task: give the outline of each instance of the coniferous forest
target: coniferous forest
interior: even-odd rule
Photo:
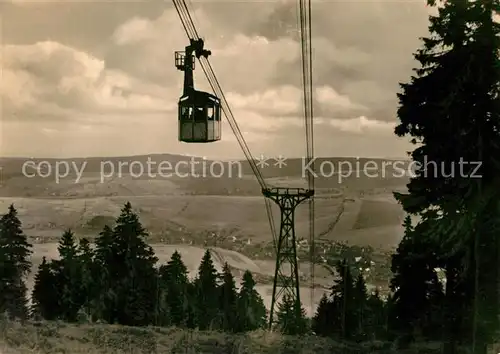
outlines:
[[[215,268],[210,251],[206,251],[195,276],[191,279],[179,253],[174,252],[167,264],[159,264],[151,247],[147,243],[147,233],[130,203],[125,203],[113,228],[105,226],[92,245],[86,238],[76,239],[72,231],[68,230],[61,235],[58,247],[59,257],[54,260],[43,259],[38,268],[32,293],[28,294],[24,278],[31,266],[30,260],[31,250],[14,206],[0,219],[0,238],[1,276],[0,310],[9,320],[35,320],[62,321],[69,323],[101,323],[131,326],[157,326],[239,333],[268,328],[268,315],[262,298],[256,290],[251,272],[245,272],[238,287],[227,263],[220,274]],[[446,352],[454,353],[467,344],[473,325],[470,308],[466,302],[473,294],[472,282],[465,279],[460,282],[462,274],[456,274],[454,290],[449,291],[437,277],[435,268],[441,266],[425,253],[435,250],[428,245],[405,243],[420,230],[411,227],[407,218],[405,238],[393,259],[394,276],[391,282],[393,293],[388,297],[382,298],[378,292],[368,293],[362,273],[353,278],[352,266],[344,260],[338,263],[329,296],[323,296],[312,319],[307,318],[304,309],[297,312],[293,301],[285,295],[280,303],[273,330],[292,336],[313,335],[354,343],[377,341],[391,342],[400,349],[421,341],[444,342]],[[462,301],[455,300],[462,295]]]
[[[131,326],[172,326],[203,330],[215,330],[236,333],[268,328],[268,314],[261,297],[255,289],[255,282],[251,273],[246,270],[238,287],[227,263],[219,274],[216,269],[208,249],[199,266],[197,275],[191,279],[179,253],[175,251],[167,264],[159,264],[151,247],[146,242],[147,233],[129,202],[122,209],[113,228],[106,226],[97,237],[93,246],[86,238],[77,240],[71,230],[64,232],[60,239],[58,248],[59,258],[55,260],[43,259],[36,274],[30,303],[28,303],[24,276],[30,267],[29,257],[31,245],[27,242],[14,206],[1,218],[0,227],[2,244],[1,253],[3,269],[1,311],[12,319],[60,320],[66,322],[98,322]],[[357,340],[385,339],[387,335],[387,307],[378,294],[368,294],[362,275],[354,280],[346,261],[338,264],[337,272],[340,276],[332,286],[331,300],[325,296],[318,308],[317,315],[311,320],[306,317],[304,309],[297,317],[294,302],[284,295],[279,307],[274,330],[290,335],[302,335],[312,331],[318,335]]]
[[[404,236],[392,258],[391,295],[383,298],[377,293],[368,293],[363,275],[357,275],[346,260],[338,263],[329,296],[324,296],[311,320],[300,306],[284,296],[277,313],[276,330],[288,335],[325,337],[350,343],[376,341],[388,342],[400,350],[424,342],[439,342],[439,352],[447,354],[462,353],[487,354],[488,347],[499,340],[500,288],[500,68],[499,61],[500,27],[497,21],[500,1],[428,0],[426,4],[437,8],[436,14],[430,16],[429,36],[422,39],[422,47],[415,52],[416,68],[408,82],[401,84],[395,134],[410,141],[415,146],[409,157],[421,167],[409,181],[407,193],[393,193],[407,214]],[[216,270],[209,251],[203,257],[196,277],[190,279],[180,253],[174,253],[168,264],[159,264],[152,249],[147,242],[147,233],[128,202],[123,208],[113,227],[105,227],[92,244],[86,239],[77,240],[70,229],[60,236],[58,260],[43,260],[38,270],[32,294],[27,294],[25,277],[30,268],[30,248],[13,204],[0,221],[0,310],[12,319],[39,319],[72,322],[86,321],[135,326],[179,327],[193,329],[240,333],[267,327],[267,313],[250,271],[245,273],[241,284],[236,284],[230,268],[226,264],[221,275]],[[444,273],[444,280],[438,277],[438,269]]]

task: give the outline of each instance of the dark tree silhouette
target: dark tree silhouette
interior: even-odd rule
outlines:
[[[214,266],[210,251],[207,249],[203,257],[198,271],[198,275],[195,280],[196,298],[196,323],[200,330],[205,330],[212,328],[216,325],[219,309],[219,296],[217,286],[217,272]]]
[[[17,211],[12,203],[8,209],[8,213],[2,216],[0,220],[0,311],[7,314],[10,318],[26,319],[29,314],[26,295],[27,289],[25,282],[25,276],[30,273],[31,265],[29,258],[32,252],[31,249],[32,245],[28,243],[26,235],[22,232],[22,225],[17,215]]]
[[[97,295],[100,290],[97,286],[97,282],[94,281],[95,267],[94,258],[94,254],[89,241],[86,237],[79,240],[78,251],[78,259],[80,266],[80,279],[81,283],[79,287],[81,292],[80,297],[80,301],[82,306],[82,310],[85,314],[87,320],[92,319],[92,310],[93,300]]]
[[[256,284],[254,280],[251,272],[247,270],[243,275],[242,282],[238,295],[237,304],[238,308],[237,312],[238,318],[237,323],[238,331],[249,331],[264,327],[266,324],[267,315],[265,306],[262,298],[258,292],[254,289]]]
[[[277,318],[277,326],[281,332],[286,335],[301,335],[305,334],[308,330],[308,324],[305,311],[301,303],[300,305],[299,311],[297,311],[297,304],[295,300],[287,294],[284,294],[281,301],[278,305]]]
[[[158,290],[157,272],[155,266],[157,259],[152,248],[144,241],[148,234],[141,224],[137,215],[133,212],[131,204],[127,201],[116,221],[116,225],[113,230],[111,248],[111,256],[113,263],[105,265],[111,270],[111,282],[118,295],[114,304],[118,323],[128,325],[146,325],[154,322]]]
[[[368,315],[367,299],[368,297],[366,284],[362,273],[360,271],[354,283],[353,296],[353,305],[354,311],[351,316],[355,317],[356,327],[355,332],[355,336],[357,340],[361,341],[365,341],[369,336],[365,328]]]
[[[54,320],[59,318],[62,312],[60,307],[59,296],[59,292],[60,290],[57,283],[57,278],[54,270],[53,263],[47,261],[43,256],[41,264],[38,266],[38,270],[35,276],[34,285],[32,293],[32,312],[35,318],[40,318],[48,320]]]
[[[332,319],[336,322],[336,328],[338,328],[341,339],[352,339],[355,335],[357,326],[356,317],[352,315],[356,310],[354,299],[355,298],[354,285],[350,267],[346,260],[344,260],[337,263],[336,269],[337,277],[334,284],[331,289],[332,293],[334,312],[335,314]]]
[[[334,333],[334,329],[333,324],[334,324],[333,317],[333,302],[324,293],[319,303],[315,314],[312,320],[312,331],[316,334],[322,336],[330,336]]]
[[[113,286],[113,276],[112,269],[108,268],[108,265],[112,265],[115,261],[115,255],[112,248],[113,244],[113,231],[107,224],[99,234],[95,241],[96,245],[94,253],[94,264],[92,274],[92,278],[96,287],[96,292],[93,297],[92,302],[92,318],[96,320],[99,319],[108,323],[115,323],[117,316],[115,309],[115,305],[117,301],[118,294]]]
[[[398,136],[411,136],[411,141],[418,145],[411,154],[413,160],[424,166],[408,185],[408,193],[395,195],[408,213],[418,214],[432,231],[411,233],[416,238],[433,238],[441,265],[451,280],[444,299],[447,317],[455,312],[461,320],[446,320],[447,352],[455,353],[458,337],[468,337],[463,333],[457,333],[458,328],[453,325],[469,319],[473,324],[469,341],[475,354],[485,353],[487,344],[498,327],[498,291],[499,247],[498,242],[499,178],[500,122],[499,95],[500,69],[498,65],[499,47],[499,26],[492,17],[499,12],[498,0],[480,1],[443,1],[438,15],[430,18],[430,35],[423,40],[423,48],[417,51],[415,57],[421,65],[409,83],[402,85],[398,115],[400,122],[395,131]],[[412,260],[402,261],[406,254],[421,258],[422,274],[431,268],[433,260],[423,261],[424,256],[410,250],[412,241],[405,239],[406,251],[399,253],[399,263],[411,264]],[[463,296],[466,286],[471,280],[471,272],[474,280],[474,297]],[[467,309],[473,309],[472,317],[467,313]],[[402,290],[403,284],[398,284],[401,292],[410,290]],[[432,6],[437,1],[427,1]]]
[[[59,297],[62,319],[69,322],[75,322],[78,317],[78,313],[83,305],[82,292],[81,265],[78,256],[78,247],[73,233],[70,229],[63,233],[58,246],[59,256],[59,260],[53,261],[54,266],[56,270],[57,283],[60,293]]]
[[[391,288],[394,292],[393,307],[397,314],[391,324],[393,329],[402,336],[402,343],[410,343],[414,338],[415,331],[425,331],[430,329],[429,317],[434,310],[433,301],[437,299],[435,292],[439,282],[435,268],[439,267],[439,262],[435,251],[440,248],[435,239],[425,236],[429,229],[428,224],[432,219],[427,222],[421,222],[415,229],[411,224],[410,217],[406,217],[404,225],[405,229],[405,234],[392,260],[393,279],[391,281]]]
[[[172,255],[170,260],[166,265],[162,265],[159,270],[160,281],[160,285],[162,297],[161,315],[163,319],[162,325],[169,323],[173,325],[182,327],[187,326],[190,317],[189,306],[189,296],[188,289],[189,285],[188,272],[186,267],[183,262],[179,253],[176,250]]]
[[[219,288],[220,296],[219,294],[221,317],[221,327],[223,331],[230,332],[237,331],[237,322],[238,318],[237,313],[237,301],[238,295],[236,289],[235,281],[228,264],[226,262],[223,267],[223,271],[222,278],[223,282]]]

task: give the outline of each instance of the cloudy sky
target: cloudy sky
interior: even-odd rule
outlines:
[[[2,103],[0,156],[98,156],[160,153],[182,153],[217,158],[237,158],[243,156],[228,124],[223,125],[223,141],[210,144],[186,144],[177,142],[176,104],[182,89],[182,73],[174,68],[174,51],[183,49],[188,41],[171,1],[87,1],[1,0],[1,40],[0,64],[2,68],[0,95]],[[411,55],[420,44],[419,38],[427,33],[428,10],[424,1],[372,0],[354,1],[324,0],[313,3],[313,56],[315,111],[315,152],[317,156],[403,157],[409,148],[407,142],[392,135],[396,119],[398,82],[409,80],[414,62]],[[211,63],[253,155],[303,156],[305,145],[302,112],[300,46],[297,40],[296,1],[271,1],[190,0],[194,21],[212,53]],[[209,88],[200,69],[194,76],[199,89]]]

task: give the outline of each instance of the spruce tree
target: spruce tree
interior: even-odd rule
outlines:
[[[500,14],[500,2],[496,0],[475,1],[471,5],[474,16],[473,26],[474,30],[471,54],[473,73],[474,78],[468,87],[468,93],[473,99],[475,106],[471,108],[475,128],[470,135],[477,138],[477,147],[469,155],[475,155],[482,164],[481,168],[482,178],[471,183],[471,190],[477,191],[479,203],[472,203],[471,208],[475,212],[476,221],[471,224],[475,226],[470,231],[473,236],[474,272],[474,309],[475,307],[472,342],[474,353],[486,353],[487,345],[496,341],[498,337],[500,309],[500,241],[498,234],[500,230],[500,199],[499,182],[500,163],[499,159],[500,145],[500,104],[499,97],[500,89],[499,85],[500,79],[499,55],[500,43],[500,26],[497,19]]]
[[[29,312],[26,295],[27,288],[25,282],[25,277],[29,274],[31,267],[31,262],[29,258],[32,253],[31,249],[32,245],[28,243],[26,235],[22,232],[22,225],[17,216],[17,211],[12,203],[8,209],[8,213],[3,216],[0,220],[0,311],[6,313],[12,318],[27,319]]]
[[[360,272],[357,277],[356,281],[354,282],[353,301],[354,313],[351,314],[351,316],[355,317],[357,328],[355,331],[356,339],[363,341],[367,339],[368,335],[366,331],[366,326],[368,314],[367,301],[368,297],[366,284],[363,276],[361,272]]]
[[[401,344],[408,344],[414,340],[416,332],[424,332],[428,329],[429,321],[429,316],[433,309],[433,285],[439,280],[435,270],[440,264],[436,254],[440,247],[434,238],[427,236],[432,229],[430,225],[435,219],[427,219],[421,222],[415,228],[411,224],[408,216],[404,222],[405,234],[392,258],[392,267],[393,277],[391,281],[391,288],[394,294],[392,307],[397,314],[393,319],[391,325],[401,338]]]
[[[90,245],[90,241],[86,238],[82,238],[79,242],[78,249],[78,255],[81,272],[80,276],[81,284],[80,288],[81,290],[81,300],[84,312],[89,320],[92,316],[92,303],[94,298],[99,290],[94,279],[95,269],[94,256],[93,251]]]
[[[387,323],[388,319],[387,308],[386,303],[381,299],[380,294],[377,288],[373,293],[368,296],[366,304],[367,308],[367,315],[365,318],[365,323],[364,328],[367,334],[368,340],[372,340],[376,339],[381,340],[388,340],[388,334]]]
[[[58,250],[59,256],[61,260],[66,260],[71,261],[76,260],[78,252],[78,248],[74,233],[71,229],[67,229],[62,235],[58,245]]]
[[[445,296],[443,286],[436,271],[434,271],[435,277],[434,275],[428,285],[428,292],[429,306],[428,310],[425,314],[422,335],[430,340],[435,341],[445,338],[443,334],[444,318]]]
[[[477,156],[464,156],[468,150],[464,145],[472,143],[463,139],[464,133],[470,131],[470,123],[464,114],[470,108],[465,106],[471,103],[464,95],[464,80],[470,79],[470,51],[467,45],[470,39],[469,20],[471,16],[469,9],[468,1],[444,1],[444,6],[439,9],[438,16],[430,16],[429,37],[423,39],[424,47],[416,51],[415,58],[421,63],[421,67],[414,70],[416,75],[411,77],[410,83],[401,84],[402,92],[398,94],[400,105],[397,113],[400,123],[395,130],[396,135],[401,137],[409,135],[413,144],[418,145],[411,153],[411,157],[421,167],[416,176],[412,177],[408,186],[408,193],[396,193],[397,198],[408,213],[420,213],[435,205],[442,205],[444,196],[459,196],[467,186],[458,179],[449,176],[454,163],[457,167],[461,157],[466,161],[475,161]],[[435,1],[427,1],[431,5],[435,5]],[[445,135],[449,139],[442,139]]]
[[[164,279],[164,271],[165,265],[161,265],[158,269],[157,280],[158,284],[156,304],[155,313],[154,326],[160,326],[165,327],[172,326],[173,324],[170,307],[169,308],[167,294],[168,296],[168,286]]]
[[[451,276],[458,269],[464,269],[453,283],[458,284],[471,280],[470,274],[472,270],[475,285],[474,296],[465,307],[474,309],[471,344],[476,354],[485,352],[487,344],[498,327],[498,289],[499,249],[497,233],[500,228],[498,217],[499,205],[499,157],[500,120],[499,95],[500,69],[498,65],[499,45],[499,27],[493,18],[499,8],[497,0],[481,1],[443,1],[438,15],[430,18],[430,36],[423,40],[424,47],[414,56],[422,64],[409,84],[402,85],[403,92],[399,95],[400,105],[398,116],[401,122],[395,131],[398,136],[411,136],[413,142],[420,145],[411,153],[413,160],[422,163],[431,162],[408,184],[408,193],[396,195],[407,212],[419,214],[426,223],[432,218],[439,221],[431,224],[435,230],[428,237],[437,238],[439,244],[444,246],[440,253],[445,268]],[[451,304],[457,305],[456,297],[460,297],[450,287],[445,296],[447,313],[463,311],[463,306],[451,309]],[[452,260],[455,264],[457,255],[461,255],[465,267],[453,266],[454,270],[446,264]],[[446,332],[448,336],[457,329],[448,328]],[[447,349],[451,354],[455,349],[451,346]],[[476,172],[476,162],[482,165]],[[463,286],[458,286],[456,291],[463,291]],[[429,5],[435,5],[435,1],[429,1]],[[446,321],[450,326],[454,321]],[[421,267],[430,267],[421,263]]]
[[[187,313],[186,317],[185,326],[190,329],[195,329],[197,326],[197,309],[198,304],[197,299],[198,301],[197,287],[194,281],[193,282],[189,281],[187,285]]]
[[[356,311],[355,301],[354,284],[350,267],[346,260],[343,260],[338,262],[336,268],[337,278],[334,285],[331,287],[333,302],[334,314],[332,319],[338,323],[339,332],[341,339],[350,339],[355,335],[357,327],[356,317],[351,315]]]
[[[267,315],[265,306],[262,298],[258,292],[254,289],[256,284],[254,280],[251,272],[247,270],[243,275],[237,301],[237,317],[238,315],[237,325],[238,331],[248,331],[255,330],[259,328],[263,328],[266,324]]]
[[[323,336],[330,336],[334,333],[333,322],[333,312],[332,314],[333,306],[333,302],[324,293],[319,303],[315,314],[312,320],[312,330],[316,335]]]
[[[295,300],[287,294],[284,294],[281,301],[278,305],[277,318],[277,325],[282,334],[289,335],[301,335],[305,334],[308,330],[307,325],[308,324],[305,311],[302,304],[297,304]]]
[[[223,267],[223,275],[222,273],[223,282],[220,286],[219,291],[220,289],[219,301],[220,299],[221,324],[221,329],[227,332],[232,332],[237,331],[237,303],[238,295],[236,289],[235,281],[228,264],[226,262]]]
[[[126,325],[147,325],[155,322],[155,313],[158,295],[158,280],[155,266],[157,259],[151,246],[145,242],[148,233],[141,223],[137,214],[133,212],[131,204],[127,202],[122,209],[120,214],[116,220],[116,224],[113,230],[111,248],[111,254],[112,264],[105,264],[111,271],[111,282],[116,292],[114,307],[118,323]]]
[[[97,238],[95,242],[96,246],[95,251],[95,260],[100,262],[103,264],[112,262],[112,256],[113,230],[107,225],[105,225]]]
[[[159,270],[161,299],[160,308],[161,325],[171,324],[182,327],[187,326],[189,315],[189,298],[188,287],[189,281],[187,268],[183,262],[179,252],[175,251],[172,255],[170,260],[166,265],[162,265]]]
[[[59,299],[62,312],[62,319],[69,322],[73,322],[77,320],[77,315],[82,306],[82,281],[81,277],[82,271],[80,261],[78,258],[78,247],[73,232],[69,229],[62,234],[58,247],[59,255],[59,260],[53,262],[56,267],[57,285],[61,290]]]
[[[92,304],[92,317],[96,320],[98,319],[111,324],[117,321],[115,309],[118,295],[117,290],[113,285],[120,280],[114,272],[115,256],[113,253],[113,231],[109,226],[105,225],[95,241],[96,245],[94,253],[94,265],[92,275],[96,291],[93,295]]]
[[[219,302],[217,284],[217,279],[218,275],[213,263],[210,251],[207,249],[201,261],[198,271],[198,275],[195,280],[196,294],[196,322],[199,329],[202,330],[212,329],[215,325],[214,321],[216,321],[219,310]]]
[[[465,345],[471,341],[473,330],[473,324],[472,320],[474,307],[472,300],[474,296],[474,273],[473,268],[465,267],[463,260],[467,257],[473,258],[473,255],[465,249],[459,253],[452,255],[446,257],[443,267],[445,272],[446,288],[441,310],[443,325],[443,337],[445,341],[446,353],[456,353],[459,345]],[[470,249],[473,249],[472,244]],[[466,252],[470,253],[467,256]]]
[[[62,312],[59,301],[60,297],[60,289],[58,286],[56,276],[54,273],[53,265],[51,262],[47,262],[46,257],[42,257],[42,263],[38,266],[38,270],[35,276],[32,294],[32,312],[35,317],[40,317],[46,320],[53,320],[58,319]]]

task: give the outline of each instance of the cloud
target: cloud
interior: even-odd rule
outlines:
[[[207,47],[212,51],[213,55],[210,59],[212,66],[232,108],[239,113],[236,117],[244,123],[247,119],[255,122],[267,119],[269,129],[279,123],[286,124],[284,117],[296,117],[301,115],[303,111],[302,87],[294,84],[276,84],[277,73],[284,72],[300,81],[301,76],[300,65],[292,72],[286,68],[300,60],[300,45],[291,37],[268,38],[262,35],[220,31],[217,21],[210,22],[204,8],[197,8],[192,17],[198,20],[198,27],[206,40]],[[180,93],[182,82],[182,73],[178,72],[173,64],[173,53],[172,48],[182,50],[188,41],[175,11],[167,10],[154,20],[136,17],[118,27],[112,37],[120,52],[133,54],[121,57],[119,63],[114,59],[110,59],[114,65],[158,84],[170,82],[176,84]],[[326,118],[337,118],[350,117],[365,113],[366,107],[354,101],[346,94],[340,94],[331,86],[323,85],[316,88],[316,112]],[[350,49],[343,52],[335,49],[326,38],[319,38],[316,54],[326,61],[332,58],[347,65],[366,62],[370,58],[358,50]],[[198,89],[211,91],[202,71],[198,68],[195,72],[195,81]],[[259,123],[259,127],[267,126]]]
[[[246,95],[230,92],[226,96],[229,104],[236,109],[244,109],[250,111],[257,112],[270,117],[280,117],[295,116],[303,114],[303,94],[302,89],[289,85],[284,85],[278,87],[267,89],[259,92],[251,93]],[[315,100],[315,107],[320,110],[322,116],[329,114],[334,118],[336,113],[338,115],[345,114],[352,114],[353,112],[366,110],[366,108],[352,101],[348,96],[339,94],[332,88],[328,86],[316,87],[313,97]]]
[[[281,86],[281,87],[265,90],[261,92],[257,92],[252,94],[243,95],[238,93],[229,92],[226,96],[229,104],[236,109],[243,109],[263,114],[270,117],[295,115],[299,114],[302,108],[301,103],[301,92],[298,88],[291,86]]]
[[[118,154],[163,151],[210,155],[238,152],[229,124],[224,121],[223,140],[220,144],[188,145],[177,142],[176,104],[182,90],[182,74],[174,67],[174,50],[184,50],[187,38],[176,13],[169,4],[144,2],[140,4],[58,4],[41,7],[19,6],[3,19],[7,23],[1,63],[4,69],[0,94],[3,98],[3,140],[10,152],[27,150],[13,139],[37,141],[39,146],[54,153],[60,150],[61,141],[72,146],[64,151],[94,153],[100,149]],[[316,141],[318,146],[357,151],[351,144],[361,144],[369,152],[378,151],[374,144],[388,147],[394,123],[398,82],[408,79],[413,64],[412,53],[419,45],[418,36],[425,35],[426,11],[422,5],[374,2],[313,2],[313,59]],[[295,2],[196,2],[192,16],[213,55],[210,60],[240,127],[253,150],[280,148],[304,137],[300,44],[296,33]],[[202,71],[198,65],[194,79],[199,90],[211,91]],[[404,27],[394,27],[394,23],[404,23]],[[23,27],[23,21],[34,25]]]
[[[206,39],[206,47],[211,50],[213,54],[210,60],[224,90],[247,94],[265,88],[273,77],[279,64],[283,62],[291,62],[297,59],[299,54],[299,48],[291,38],[285,38],[272,42],[261,36],[247,36],[237,32],[222,32],[207,16],[202,9],[197,9],[194,13],[194,18],[202,19],[199,26],[203,31],[201,35]],[[112,66],[123,69],[159,84],[173,84],[181,88],[181,75],[174,66],[174,50],[182,51],[188,43],[187,37],[175,11],[167,10],[154,20],[143,18],[134,18],[118,27],[112,37],[118,47],[116,51],[110,53],[108,59]],[[203,72],[198,69],[195,73],[196,84],[203,90],[208,90],[209,86],[204,78]]]
[[[369,111],[377,112],[376,120],[395,120],[396,94],[399,90],[399,82],[408,81],[412,69],[416,64],[412,55],[421,44],[419,37],[427,35],[428,17],[431,8],[427,7],[425,2],[405,1],[374,1],[350,2],[342,1],[314,2],[312,7],[313,81],[317,86],[329,86],[341,95],[345,95],[352,101],[366,107]],[[261,16],[247,32],[275,40],[290,37],[290,30],[297,28],[296,5],[294,1],[282,1],[276,3],[270,16]],[[288,63],[277,72],[274,85],[289,84],[300,87],[301,77],[291,74],[300,72],[300,57],[294,62]]]
[[[175,104],[164,99],[166,89],[152,85],[147,85],[121,71],[107,69],[104,61],[70,47],[51,41],[46,41],[28,45],[3,45],[1,63],[3,67],[2,88],[0,92],[4,100],[4,118],[29,119],[29,116],[52,112],[55,117],[87,112],[102,114],[111,113],[132,114],[138,112],[170,112],[176,109]]]
[[[319,104],[321,110],[321,114],[325,115],[328,114],[334,118],[338,118],[343,115],[347,114],[347,115],[351,114],[351,116],[357,112],[367,111],[366,107],[353,101],[348,95],[342,95],[329,86],[316,87],[315,94],[316,103]]]
[[[362,133],[392,133],[396,124],[393,123],[380,121],[366,118],[364,115],[359,117],[350,119],[335,119],[329,120],[329,124],[334,127],[344,132],[355,133],[359,134]]]

